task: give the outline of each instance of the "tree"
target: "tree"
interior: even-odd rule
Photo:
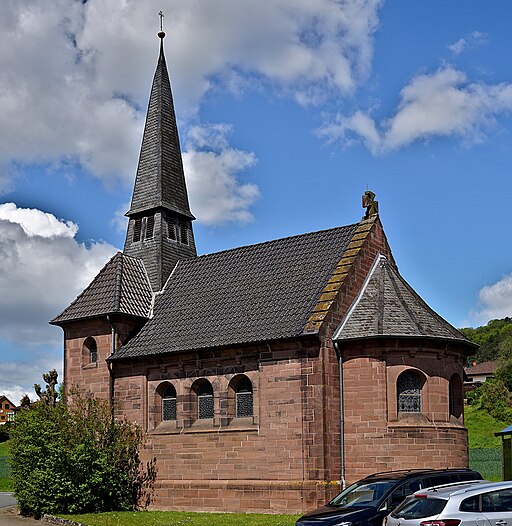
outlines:
[[[55,407],[57,401],[58,395],[56,388],[58,381],[58,372],[54,369],[43,375],[43,379],[46,384],[46,390],[42,391],[40,384],[34,384],[34,389],[36,393],[40,400],[50,406]]]
[[[51,372],[43,377],[47,385],[46,391],[40,394],[40,400],[19,412],[11,432],[11,467],[14,490],[21,513],[38,517],[45,513],[79,513],[121,510],[131,510],[149,505],[156,476],[155,459],[143,468],[138,452],[143,443],[144,436],[140,427],[125,420],[114,420],[107,402],[95,399],[76,389],[72,393],[68,400],[57,400],[55,388],[57,377]]]

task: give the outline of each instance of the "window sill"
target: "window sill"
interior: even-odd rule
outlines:
[[[82,366],[83,371],[84,370],[91,369],[96,369],[98,366],[98,362],[92,362],[94,363],[89,363]]]
[[[193,423],[190,427],[177,427],[176,421],[161,422],[152,430],[147,433],[154,435],[181,434],[207,433],[244,432],[258,432],[258,425],[253,423],[253,417],[249,418],[234,419],[226,426],[221,426],[213,425],[212,419],[198,420]]]
[[[398,416],[398,420],[388,422],[388,429],[427,428],[454,428],[465,429],[465,426],[459,421],[453,418],[448,421],[432,421],[425,415],[421,413],[400,413]]]

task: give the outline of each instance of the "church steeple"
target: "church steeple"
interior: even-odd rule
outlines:
[[[129,218],[129,222],[124,249],[124,253],[143,260],[154,291],[160,291],[178,260],[196,256],[195,244],[191,222],[194,218],[190,210],[185,180],[171,87],[164,54],[163,41],[165,34],[162,30],[157,34],[160,38],[160,52],[151,90],[133,194],[130,209],[126,214]]]

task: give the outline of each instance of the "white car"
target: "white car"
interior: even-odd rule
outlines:
[[[418,491],[408,498],[389,515],[384,519],[383,526],[512,526],[512,481],[503,482],[471,481],[473,482],[449,484]]]

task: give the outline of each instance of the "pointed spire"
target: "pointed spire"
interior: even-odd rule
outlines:
[[[180,146],[170,82],[164,54],[163,39],[165,35],[162,30],[159,34],[161,40],[160,45],[160,52],[151,92],[133,194],[130,209],[126,215],[131,216],[138,213],[155,208],[164,207],[189,218],[195,219],[190,210],[182,162]]]
[[[160,12],[160,52],[151,90],[140,154],[130,209],[126,214],[130,218],[124,250],[125,254],[143,259],[154,291],[161,290],[167,278],[178,260],[196,255],[191,220],[195,219],[190,210],[186,185],[171,87],[164,54],[163,41],[165,34],[162,29],[163,12]]]

